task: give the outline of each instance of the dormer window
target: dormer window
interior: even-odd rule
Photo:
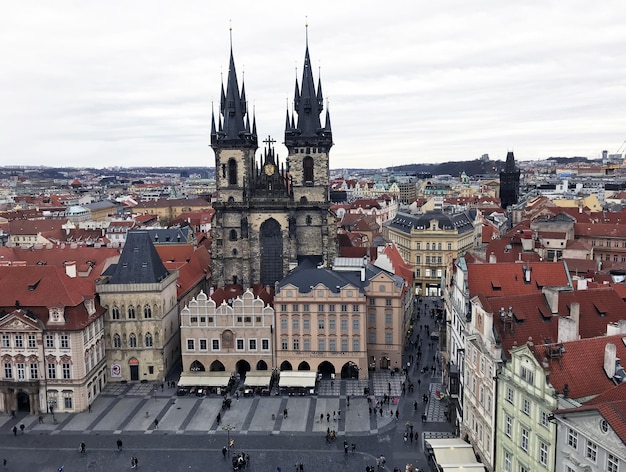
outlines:
[[[49,308],[49,321],[53,323],[63,323],[65,322],[64,315],[64,311],[62,308],[58,307],[51,307],[53,308]]]

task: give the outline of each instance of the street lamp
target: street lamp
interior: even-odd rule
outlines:
[[[235,429],[235,425],[231,424],[227,424],[222,427],[223,430],[227,431],[227,447],[228,455],[230,456],[231,443],[230,438],[230,431],[231,431]]]

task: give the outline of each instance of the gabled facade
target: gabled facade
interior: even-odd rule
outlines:
[[[528,472],[533,471],[545,471],[565,470],[556,468],[556,447],[557,429],[550,417],[551,413],[558,405],[556,392],[550,384],[543,366],[539,363],[529,345],[525,344],[510,350],[510,361],[504,364],[498,378],[497,413],[497,444],[495,470]]]
[[[248,290],[241,295],[231,299],[222,301],[219,305],[203,292],[194,297],[181,312],[181,332],[183,372],[217,372],[222,371],[233,374],[238,373],[242,379],[249,373],[262,372],[270,372],[275,368],[273,331],[275,324],[274,308]]]

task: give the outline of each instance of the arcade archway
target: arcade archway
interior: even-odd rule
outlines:
[[[341,373],[341,379],[359,379],[359,369],[357,365],[353,362],[347,362],[342,366]]]
[[[30,413],[30,398],[28,394],[28,393],[21,391],[17,393],[17,410],[21,412],[26,412]]]
[[[335,374],[335,368],[333,364],[328,361],[323,361],[323,362],[319,364],[318,369],[317,368],[318,373],[322,374],[322,377],[330,377]]]
[[[306,361],[302,361],[298,366],[298,371],[309,371],[311,370],[310,366]]]
[[[247,372],[251,371],[251,367],[250,365],[246,360],[240,359],[236,364],[236,371],[241,379],[245,378]]]
[[[220,371],[224,371],[226,370],[224,365],[218,360],[216,360],[211,363],[210,370],[212,372]]]
[[[280,366],[280,370],[283,371],[292,371],[293,369],[293,368],[290,362],[286,361],[283,361]]]

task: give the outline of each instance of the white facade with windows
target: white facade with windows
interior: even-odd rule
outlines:
[[[264,371],[272,371],[275,366],[273,351],[273,332],[275,320],[274,309],[248,290],[237,298],[224,302],[219,306],[202,291],[180,312],[181,323],[180,330],[182,349],[183,372],[224,371],[231,374],[239,374],[243,377],[247,372]]]
[[[556,448],[556,472],[569,472],[590,471],[623,472],[626,468],[626,444],[597,409],[586,409],[581,411],[572,410],[555,414],[558,430]]]

